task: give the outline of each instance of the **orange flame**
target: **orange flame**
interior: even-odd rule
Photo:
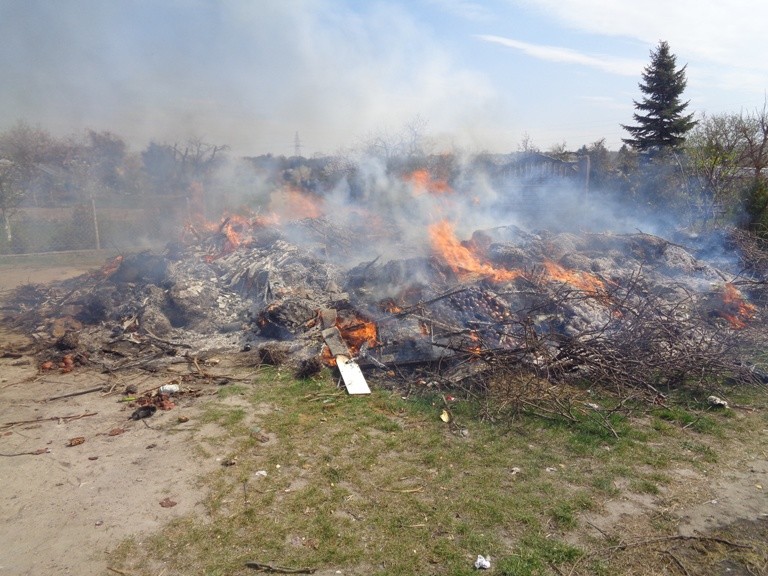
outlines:
[[[466,348],[466,351],[470,354],[475,356],[479,356],[482,352],[481,340],[477,332],[473,330],[468,333],[468,338],[470,342]]]
[[[605,288],[604,283],[599,279],[590,273],[583,271],[575,271],[569,270],[551,260],[544,260],[543,265],[549,280],[562,282],[581,290],[592,293],[603,292]]]
[[[352,353],[356,355],[364,344],[371,346],[377,346],[377,327],[375,323],[356,315],[346,319],[339,319],[336,324],[349,348]]]
[[[722,300],[724,309],[720,311],[720,315],[730,324],[733,329],[742,329],[746,327],[748,322],[753,319],[756,311],[756,307],[745,301],[741,293],[735,285],[729,282],[725,284],[722,294]]]
[[[454,192],[446,181],[439,179],[434,179],[428,170],[424,169],[416,170],[409,174],[405,175],[404,179],[412,185],[414,195],[420,195],[426,193],[434,195],[441,195]]]
[[[511,270],[497,269],[490,264],[481,260],[474,252],[462,244],[455,235],[453,225],[449,222],[444,220],[430,226],[429,231],[432,247],[458,276],[478,275],[485,276],[492,280],[500,282],[505,281],[511,281],[523,275],[520,270]]]
[[[336,321],[335,325],[339,330],[345,343],[353,356],[357,356],[364,344],[370,347],[378,346],[378,330],[375,323],[359,315],[356,314],[345,317],[339,316]],[[336,366],[336,359],[331,354],[327,346],[322,349],[322,356],[327,365],[332,366]]]
[[[115,272],[119,269],[123,261],[124,256],[119,255],[109,260],[104,264],[100,271],[104,276],[109,276]]]
[[[248,237],[247,235],[251,228],[251,223],[244,217],[237,215],[233,215],[226,218],[220,226],[221,233],[225,235],[227,242],[223,250],[225,253],[232,252],[245,242]]]

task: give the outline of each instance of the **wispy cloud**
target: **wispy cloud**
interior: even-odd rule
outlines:
[[[751,0],[731,0],[727,2],[702,2],[698,0],[647,0],[641,3],[634,0],[615,0],[608,2],[601,0],[513,0],[513,3],[535,8],[552,16],[570,28],[601,35],[636,39],[653,46],[660,40],[668,41],[673,51],[683,57],[683,62],[690,60],[726,66],[768,71],[768,64],[764,56],[768,48],[768,37],[765,33],[765,23],[768,19],[768,3]]]
[[[492,19],[493,15],[489,9],[481,3],[468,0],[428,0],[429,3],[445,11],[467,20],[480,22]]]
[[[506,47],[518,50],[532,57],[547,61],[568,64],[575,64],[595,68],[608,73],[629,76],[637,76],[646,64],[640,60],[625,59],[604,55],[595,55],[579,52],[569,48],[553,46],[533,44],[509,38],[491,35],[478,35],[477,38],[487,42],[495,43]]]

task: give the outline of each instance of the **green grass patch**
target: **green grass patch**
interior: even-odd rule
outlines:
[[[716,455],[693,429],[698,413],[670,408],[658,409],[641,424],[623,414],[598,415],[579,409],[576,419],[520,417],[514,423],[494,424],[479,418],[485,406],[469,398],[446,402],[439,393],[404,399],[396,392],[377,390],[365,397],[347,396],[328,376],[297,381],[284,371],[260,368],[251,386],[230,386],[204,409],[200,421],[220,425],[228,433],[217,440],[238,465],[219,468],[204,481],[208,491],[202,493],[205,516],[179,519],[139,544],[127,540],[113,557],[122,559],[115,567],[128,573],[157,573],[156,566],[167,568],[167,574],[241,574],[244,561],[375,575],[474,574],[473,562],[478,554],[491,557],[495,574],[523,575],[552,574],[554,565],[565,574],[586,552],[565,542],[565,535],[579,535],[581,514],[599,509],[604,499],[616,497],[622,489],[654,495],[671,482],[667,470],[676,462],[714,463]],[[611,574],[599,560],[582,559],[579,573]],[[255,409],[219,402],[235,394]],[[439,416],[447,406],[453,419],[446,424]],[[267,443],[254,438],[253,428],[270,437]],[[719,426],[720,416],[706,414]]]

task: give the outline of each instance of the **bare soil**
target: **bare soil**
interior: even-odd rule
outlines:
[[[148,420],[130,420],[133,409],[121,401],[123,388],[134,383],[143,392],[169,382],[169,375],[125,374],[108,376],[82,367],[70,373],[40,372],[34,359],[24,353],[30,343],[26,336],[0,328],[0,507],[0,575],[75,574],[81,576],[99,576],[116,573],[110,570],[110,551],[128,536],[139,540],[171,520],[193,512],[203,514],[204,489],[197,479],[222,464],[227,446],[209,443],[201,450],[200,439],[216,433],[199,422],[205,403],[217,401],[214,386],[198,398],[181,399],[173,410],[159,412]],[[721,465],[715,474],[681,468],[670,471],[670,480],[659,494],[640,494],[626,490],[583,519],[578,541],[591,540],[593,547],[626,534],[651,533],[659,519],[673,523],[680,537],[732,533],[734,538],[768,536],[768,426],[764,426],[741,445],[720,456]],[[72,266],[29,266],[0,269],[0,296],[22,283],[48,283],[85,272]],[[725,558],[699,574],[751,574]],[[699,566],[687,548],[674,557],[690,571]],[[106,390],[56,400],[50,398],[99,386]],[[74,438],[84,438],[83,443],[68,446]],[[219,370],[227,371],[226,359]]]
[[[125,375],[115,377],[80,368],[68,373],[40,372],[33,357],[15,354],[29,345],[27,336],[0,328],[0,417],[0,519],[0,575],[74,574],[85,576],[108,574],[109,551],[127,536],[154,531],[168,521],[196,510],[202,497],[195,479],[220,464],[216,454],[203,459],[191,439],[201,431],[196,416],[210,396],[181,401],[173,410],[158,413],[149,420],[129,420],[133,409],[119,401],[127,384],[136,384],[141,392],[168,383],[169,376]],[[37,268],[33,266],[2,270],[0,293],[25,283],[45,283],[81,274],[85,271],[70,266]],[[100,386],[114,390],[110,393],[97,392],[55,400],[49,398]],[[83,444],[68,446],[71,438],[84,438]],[[190,420],[179,423],[180,415]]]

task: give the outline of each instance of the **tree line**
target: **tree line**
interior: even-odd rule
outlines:
[[[628,135],[619,151],[608,150],[603,139],[570,151],[565,144],[552,147],[545,154],[560,159],[587,158],[589,190],[620,200],[632,209],[683,215],[690,226],[736,225],[768,237],[768,100],[760,109],[721,114],[690,113],[682,96],[686,87],[686,66],[679,67],[669,45],[662,41],[650,52],[650,63],[643,71],[639,87],[643,97],[635,102],[634,123],[622,126]],[[26,207],[74,206],[95,198],[124,202],[126,206],[141,206],[147,198],[200,198],[202,190],[223,186],[216,173],[228,161],[227,146],[193,138],[178,144],[151,142],[140,152],[132,152],[124,140],[113,132],[88,130],[83,135],[57,138],[44,129],[21,122],[0,134],[0,216],[3,233],[0,242],[11,246],[14,216]],[[364,183],[352,154],[310,158],[267,155],[236,160],[248,175],[225,185],[249,188],[289,185],[319,195],[346,178],[353,196]],[[410,122],[398,138],[388,134],[377,134],[359,147],[357,156],[375,156],[393,172],[432,167],[448,178],[467,166],[459,154],[431,154],[424,135],[425,121]],[[476,154],[471,165],[476,171],[492,164],[489,154]],[[517,151],[527,153],[540,152],[526,136]],[[248,193],[239,193],[239,199],[248,199]]]

